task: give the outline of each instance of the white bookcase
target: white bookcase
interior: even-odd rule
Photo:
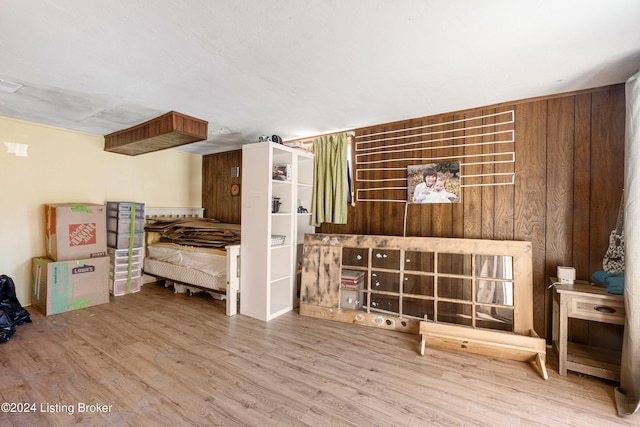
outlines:
[[[293,309],[298,303],[297,292],[299,281],[304,233],[313,233],[315,229],[311,224],[311,206],[313,186],[313,154],[270,142],[243,145],[242,172],[241,270],[240,313],[264,321],[268,321]],[[272,212],[273,198],[278,198],[280,204],[278,212]],[[273,173],[277,166],[283,173],[277,176],[283,179],[275,179]],[[300,205],[309,212],[299,211]]]

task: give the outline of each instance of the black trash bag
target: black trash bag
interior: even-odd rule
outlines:
[[[31,322],[30,315],[28,311],[22,307],[16,296],[15,285],[12,279],[5,275],[0,275],[0,310],[4,311],[9,317],[14,325],[20,325]]]
[[[0,310],[0,343],[4,343],[8,341],[15,332],[15,326],[11,319],[9,315],[2,310]]]

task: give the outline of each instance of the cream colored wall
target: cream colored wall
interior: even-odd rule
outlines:
[[[54,202],[80,202],[105,203],[109,201],[132,201],[144,203],[150,207],[201,207],[202,169],[202,160],[201,156],[174,150],[167,150],[135,156],[104,152],[104,138],[100,135],[88,134],[0,117],[0,274],[5,274],[14,280],[19,300],[23,306],[31,305],[31,258],[46,255],[44,237],[44,204]],[[8,152],[5,142],[28,144],[27,157],[20,157]]]

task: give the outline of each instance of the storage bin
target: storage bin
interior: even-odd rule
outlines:
[[[120,218],[122,219],[139,218],[144,219],[144,203],[126,202],[107,202],[107,215],[110,217]]]
[[[143,281],[142,276],[137,277],[133,277],[128,281],[127,277],[119,279],[110,279],[109,283],[110,287],[110,293],[114,296],[119,296],[137,292],[140,291]]]
[[[118,218],[109,216],[107,219],[107,231],[110,231],[118,233],[131,233],[131,228],[132,222],[131,218]],[[137,218],[133,220],[134,232],[144,232],[144,227],[145,223],[144,218]]]
[[[136,262],[132,261],[130,265],[127,263],[121,264],[117,264],[111,263],[110,270],[111,271],[117,274],[122,273],[127,273],[130,268],[133,274],[133,271],[141,271],[143,267],[143,262],[141,258]]]
[[[119,249],[108,247],[107,251],[109,255],[114,257],[118,263],[127,263],[129,258],[133,259],[137,259],[139,257],[144,257],[145,253],[144,252],[144,247],[135,247],[130,250],[127,246],[127,248]]]
[[[110,268],[109,274],[109,278],[114,280],[118,280],[127,279],[129,276],[128,271],[128,270],[116,272],[111,269]],[[142,269],[136,269],[138,270],[133,270],[131,271],[131,275],[130,277],[133,278],[142,277]]]
[[[271,244],[272,246],[283,245],[285,242],[285,237],[287,236],[281,235],[271,235]]]
[[[128,257],[116,257],[112,255],[110,255],[111,261],[111,265],[118,267],[119,266],[128,266],[130,263],[135,265],[136,264],[142,264],[144,260],[144,256],[141,255]]]
[[[119,233],[108,231],[107,234],[107,246],[113,248],[120,249],[129,248],[130,244],[130,233]],[[131,247],[140,247],[144,245],[144,232],[138,233],[133,233],[133,241]]]

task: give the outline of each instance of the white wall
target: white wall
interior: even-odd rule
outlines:
[[[88,134],[0,117],[0,273],[11,277],[15,281],[18,299],[24,307],[31,304],[31,261],[33,257],[45,256],[44,232],[45,228],[44,204],[55,202],[78,202],[105,203],[109,201],[133,201],[143,203],[149,207],[201,207],[202,171],[202,160],[201,156],[175,150],[169,150],[133,156],[104,152],[104,138],[100,135]],[[8,152],[5,142],[28,144],[27,157],[20,157]]]

